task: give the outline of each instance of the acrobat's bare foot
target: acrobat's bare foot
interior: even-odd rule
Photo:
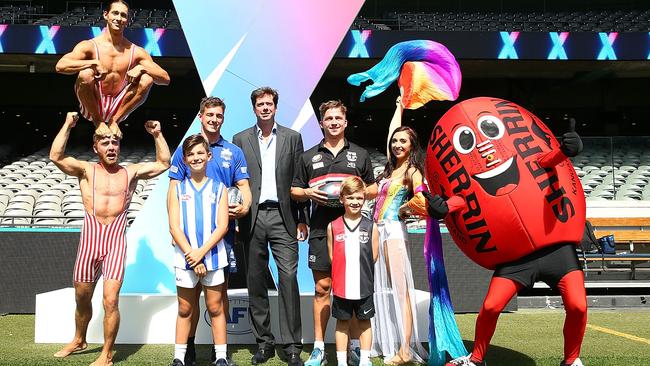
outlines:
[[[89,365],[92,366],[111,366],[113,365],[112,358],[111,356],[106,354],[102,352],[102,353],[94,362]]]
[[[111,130],[108,125],[104,122],[99,122],[101,123],[96,124],[95,135],[100,136],[112,136],[113,134]]]
[[[63,358],[73,353],[84,350],[87,348],[87,343],[83,342],[81,342],[73,341],[65,346],[64,348],[54,354],[54,357],[59,358]]]
[[[108,125],[108,127],[112,135],[116,136],[119,140],[120,139],[123,137],[122,132],[119,127],[118,124],[113,122]]]

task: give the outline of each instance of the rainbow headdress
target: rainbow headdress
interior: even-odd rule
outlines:
[[[376,65],[367,71],[350,75],[347,80],[351,84],[357,86],[368,80],[372,80],[373,84],[367,86],[361,96],[360,101],[377,95],[381,93],[397,79],[402,97],[402,105],[408,109],[416,109],[433,100],[457,100],[462,78],[460,68],[453,54],[442,44],[429,40],[411,40],[396,44],[390,48],[382,60]]]

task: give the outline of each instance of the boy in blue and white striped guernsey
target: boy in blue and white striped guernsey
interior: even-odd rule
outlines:
[[[228,199],[225,185],[219,181],[206,177],[207,162],[212,157],[208,144],[203,135],[197,134],[188,137],[182,144],[183,157],[190,171],[190,175],[177,185],[175,192],[171,190],[168,196],[169,226],[175,246],[174,261],[178,300],[178,312],[176,326],[176,336],[173,366],[183,366],[191,324],[191,315],[200,309],[192,307],[193,290],[199,281],[203,284],[207,311],[210,313],[212,331],[217,355],[225,355],[227,345],[226,326],[226,318],[221,289],[224,284],[224,269],[229,263],[223,239],[228,229]],[[228,365],[226,357],[216,359],[214,365]]]

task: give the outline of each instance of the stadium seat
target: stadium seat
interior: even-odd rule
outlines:
[[[128,211],[131,211],[136,212],[140,210],[143,205],[143,203],[142,202],[134,201],[132,200],[128,208]]]
[[[65,216],[69,216],[71,212],[78,211],[82,211],[85,209],[82,203],[74,202],[73,202],[66,204],[62,204],[62,208],[61,209]]]
[[[23,195],[19,193],[20,194],[16,194],[11,200],[11,203],[26,203],[32,206],[34,205],[36,200],[33,196],[29,195]]]
[[[21,217],[26,215],[21,212],[10,212],[9,210],[5,210],[4,217],[0,223],[4,225],[16,226],[20,226],[29,225],[31,222],[31,218]]]
[[[14,182],[23,178],[23,175],[14,171],[12,171],[12,172],[5,175],[4,177],[13,181]]]
[[[610,200],[604,197],[598,196],[593,196],[589,195],[591,196],[586,197],[586,201],[607,201]]]
[[[63,225],[65,222],[63,218],[42,218],[36,217],[38,218],[34,218],[33,223],[36,226],[56,226]]]
[[[58,207],[56,207],[52,209],[39,209],[34,211],[34,216],[42,216],[40,217],[48,216],[63,217],[64,215]]]
[[[68,199],[68,200],[64,199],[61,203],[61,208],[64,212],[67,210],[78,209],[76,208],[83,209],[83,206],[84,207],[80,196],[78,200],[77,201],[76,197],[72,197],[72,199]]]

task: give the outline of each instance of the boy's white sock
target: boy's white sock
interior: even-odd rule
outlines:
[[[174,351],[174,359],[178,359],[184,362],[185,356],[187,349],[187,344],[175,344]]]
[[[220,345],[214,345],[214,348],[217,361],[219,359],[226,359],[227,357],[227,344],[222,344]]]
[[[314,349],[318,348],[319,349],[322,351],[324,351],[324,341],[314,341]]]
[[[337,362],[338,366],[347,366],[347,351],[338,351],[336,352],[337,358]]]
[[[357,348],[360,348],[360,343],[359,339],[351,339],[350,344],[351,342],[351,349],[353,350]]]
[[[371,352],[370,350],[360,350],[360,364],[363,364],[369,362],[369,360]]]

